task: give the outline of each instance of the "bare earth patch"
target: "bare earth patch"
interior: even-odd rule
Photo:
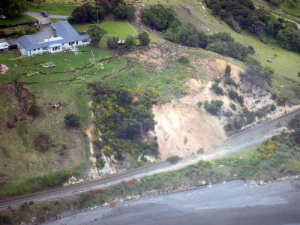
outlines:
[[[170,156],[177,155],[183,157],[196,153],[200,148],[204,148],[206,150],[212,150],[214,144],[219,144],[226,139],[223,127],[218,118],[211,115],[204,110],[197,107],[198,106],[182,102],[177,102],[175,99],[173,102],[162,105],[154,106],[153,111],[157,124],[155,128],[158,139],[159,148],[161,159],[164,160]]]

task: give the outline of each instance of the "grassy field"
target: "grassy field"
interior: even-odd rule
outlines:
[[[0,75],[1,95],[0,104],[1,122],[1,128],[6,130],[0,136],[0,145],[1,151],[5,151],[6,157],[0,159],[0,164],[1,172],[8,175],[10,179],[6,185],[15,184],[26,180],[30,178],[46,174],[50,171],[56,171],[73,168],[84,163],[86,160],[88,148],[82,135],[90,120],[90,112],[88,109],[89,96],[85,82],[78,78],[79,74],[75,69],[91,65],[88,59],[92,57],[91,49],[97,59],[105,59],[113,56],[113,51],[107,49],[84,47],[79,48],[81,53],[77,56],[73,53],[45,54],[41,56],[27,57],[20,59],[8,60],[20,56],[11,52],[1,56],[1,63],[6,64],[9,68],[8,72],[4,75]],[[12,100],[12,96],[4,84],[13,82],[24,83],[24,87],[34,96],[31,101],[35,101],[40,110],[40,115],[35,118],[26,118],[26,112],[24,119],[20,122],[16,123],[17,127],[12,129],[6,129],[6,122],[14,122],[14,111],[18,110],[19,104],[17,100]],[[34,144],[35,137],[39,134],[45,134],[49,135],[52,142],[49,150],[44,153],[36,150]],[[65,126],[64,121],[64,116],[68,113],[77,113],[81,118],[82,130],[70,129]],[[49,61],[55,62],[56,67],[47,69],[43,68],[40,64]],[[29,71],[41,73],[30,77],[26,75]],[[59,109],[51,109],[52,104],[60,104]],[[67,146],[63,156],[61,153],[63,144]]]
[[[284,1],[284,3],[283,3],[279,6],[284,12],[285,13],[299,18],[300,16],[300,2],[298,1],[297,1],[293,3],[297,6],[295,7],[291,6],[289,3],[289,1]]]
[[[17,24],[30,22],[34,22],[37,20],[32,17],[27,15],[22,15],[16,18],[6,19],[0,19],[0,25],[6,25]]]
[[[107,40],[107,36],[111,35],[114,36],[118,37],[121,40],[125,40],[127,35],[129,34],[133,36],[137,35],[138,34],[134,27],[128,22],[126,21],[106,21],[102,23],[101,22],[100,26],[108,31],[108,33],[101,39],[100,44],[101,47],[107,47],[107,43],[106,45]],[[78,31],[87,31],[88,27],[91,24],[73,24],[73,27]]]
[[[37,5],[33,4],[27,4],[27,11],[37,12],[46,11],[49,13],[47,14],[62,15],[71,16],[71,15],[73,11],[76,6],[76,5],[58,4],[42,4],[39,8]]]

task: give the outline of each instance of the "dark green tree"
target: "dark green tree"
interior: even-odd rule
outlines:
[[[107,32],[108,31],[104,29],[99,26],[94,24],[95,25],[90,25],[88,28],[87,33],[90,35],[91,39],[91,44],[95,46],[98,46],[101,39]]]
[[[112,36],[108,36],[107,39],[107,43],[108,47],[114,49],[118,47],[118,41],[119,41],[118,37]]]
[[[78,115],[74,114],[66,114],[64,118],[64,121],[66,125],[71,126],[80,126],[80,117]]]
[[[134,46],[136,45],[136,38],[131,35],[127,35],[125,42],[125,47],[129,49]]]
[[[36,104],[32,104],[34,105],[31,105],[27,113],[28,114],[32,116],[37,116],[39,113],[39,109],[37,105]]]
[[[146,46],[150,43],[150,39],[148,33],[146,32],[142,32],[138,35],[140,43],[142,46]]]
[[[225,76],[230,76],[231,74],[231,66],[230,65],[226,65],[225,74]]]
[[[85,23],[87,20],[88,16],[86,8],[83,6],[78,6],[73,10],[72,15],[72,16],[75,22],[80,23]]]
[[[122,4],[119,4],[118,7],[116,7],[113,11],[114,16],[115,14],[115,18],[119,19],[123,19],[127,18],[128,12],[128,7],[127,9],[126,5]]]
[[[136,19],[136,7],[135,7],[132,5],[128,7],[127,16],[127,17],[130,22],[134,22]]]
[[[143,105],[142,105],[135,106],[131,106],[131,112],[128,118],[124,122],[135,132],[139,131],[142,138],[144,141],[144,131],[150,128],[153,128],[154,124],[155,124],[154,119],[154,114],[149,110]]]
[[[18,16],[22,14],[22,13],[26,11],[27,7],[26,6],[26,1],[24,0],[1,0],[0,3],[0,14],[3,14],[13,18]]]

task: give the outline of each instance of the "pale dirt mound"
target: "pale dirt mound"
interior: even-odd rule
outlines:
[[[226,138],[223,127],[218,118],[209,114],[203,109],[199,109],[196,105],[192,105],[187,103],[182,103],[173,101],[172,103],[168,103],[163,105],[153,106],[153,112],[155,115],[155,121],[157,121],[155,128],[158,139],[160,155],[161,159],[164,160],[173,155],[177,155],[183,157],[196,153],[201,147],[208,151],[213,149],[212,145],[217,145],[224,141]]]

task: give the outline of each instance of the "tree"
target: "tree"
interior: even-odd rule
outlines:
[[[88,16],[86,8],[83,6],[79,6],[75,8],[72,13],[72,16],[75,22],[79,23],[83,23],[87,21]]]
[[[131,35],[127,35],[125,42],[125,47],[129,49],[134,46],[136,45],[136,41],[135,37],[134,37]]]
[[[149,44],[150,40],[149,36],[147,32],[142,32],[138,35],[140,43],[142,46],[147,46]]]
[[[210,104],[208,101],[205,101],[204,104],[204,108],[213,115],[217,115],[220,110],[221,110],[223,105],[223,101],[219,100],[214,101],[213,99]]]
[[[96,22],[97,20],[97,12],[95,8],[92,4],[88,3],[84,3],[86,4],[83,4],[83,6],[86,10],[87,14],[87,20],[85,21],[90,22]]]
[[[108,36],[107,39],[107,43],[108,47],[114,49],[118,47],[118,41],[119,41],[118,37],[112,36]]]
[[[66,125],[71,126],[80,126],[80,117],[75,114],[66,114],[64,118],[64,121]]]
[[[202,102],[200,101],[198,101],[197,105],[200,109],[202,105]]]
[[[253,46],[249,45],[248,48],[250,50],[250,54],[254,55],[255,54],[255,50]]]
[[[3,14],[13,18],[18,16],[22,14],[22,13],[26,11],[26,1],[24,0],[1,0],[0,3],[0,14]]]
[[[119,19],[123,19],[127,18],[128,12],[128,10],[126,6],[127,5],[119,4],[118,7],[113,10],[113,12],[116,18]]]
[[[117,93],[117,98],[119,99],[122,104],[131,104],[133,96],[132,95],[129,90],[125,88],[121,88]]]
[[[104,29],[99,26],[94,24],[95,25],[91,25],[88,27],[87,34],[89,34],[91,37],[91,44],[95,46],[98,46],[101,39],[107,32],[108,31]]]
[[[144,141],[144,131],[150,128],[151,127],[152,128],[155,123],[154,120],[154,114],[152,114],[150,110],[146,110],[148,109],[143,105],[142,105],[135,106],[131,106],[131,112],[128,118],[124,121],[128,126],[132,130],[135,132],[140,131],[141,136]]]
[[[130,22],[134,22],[136,19],[136,14],[135,16],[136,12],[136,7],[135,7],[132,5],[128,7],[127,16],[127,17]]]
[[[36,0],[37,6],[39,9],[40,7],[43,2],[43,0]]]
[[[225,76],[230,76],[231,74],[231,66],[230,65],[226,65],[225,74]]]

